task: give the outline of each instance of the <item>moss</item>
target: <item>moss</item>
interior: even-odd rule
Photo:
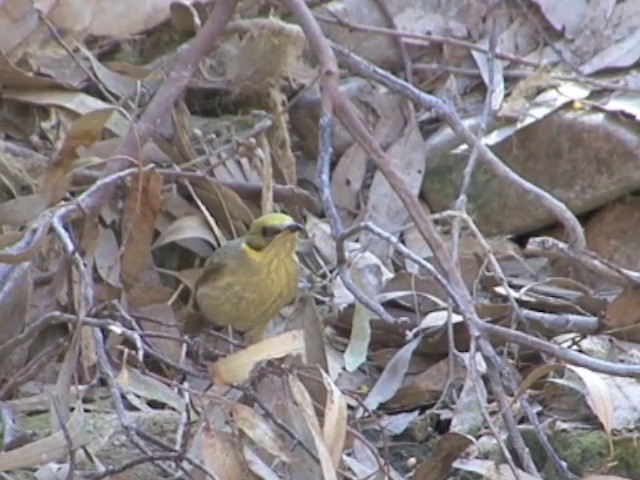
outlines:
[[[600,431],[583,431],[579,430],[570,432],[557,432],[554,435],[553,443],[558,453],[567,463],[569,469],[578,475],[585,473],[602,471],[603,467],[606,467],[609,451],[608,442],[605,434]]]
[[[614,436],[613,441],[614,452],[612,457],[606,434],[600,430],[586,430],[577,428],[571,431],[557,431],[553,433],[551,441],[554,448],[560,458],[566,462],[569,469],[578,476],[582,476],[592,473],[605,473],[633,479],[640,479],[640,442],[634,436]],[[544,451],[534,438],[532,429],[524,429],[523,433],[538,467],[545,472],[545,478],[552,480],[556,478],[552,473],[553,469]]]

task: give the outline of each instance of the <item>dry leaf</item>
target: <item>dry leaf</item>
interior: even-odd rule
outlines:
[[[197,254],[202,254],[201,248],[192,248],[192,244],[186,240],[195,239],[200,239],[206,241],[212,246],[218,246],[219,243],[213,234],[211,230],[201,215],[187,215],[178,218],[165,229],[153,244],[154,248],[173,242],[181,244],[187,248],[191,248]],[[213,251],[209,248],[208,255]]]
[[[448,432],[437,440],[435,447],[427,459],[418,466],[412,480],[439,480],[450,473],[453,462],[466,451],[468,447],[472,446],[474,442],[472,437],[454,432]]]
[[[614,422],[613,418],[614,414],[614,406],[612,397],[609,391],[609,386],[605,381],[602,374],[589,370],[585,368],[567,364],[566,368],[576,373],[583,382],[586,388],[585,395],[588,403],[593,412],[601,423],[610,442]]]
[[[151,400],[159,402],[168,406],[179,412],[183,412],[185,408],[184,402],[178,393],[165,384],[154,378],[144,374],[138,370],[127,365],[123,365],[116,379],[116,381],[123,391],[132,393],[147,400]]]
[[[304,336],[302,331],[298,330],[293,330],[261,341],[223,358],[210,365],[209,370],[214,382],[225,384],[235,384],[248,379],[252,369],[258,362],[271,359],[281,358],[287,355],[304,354]]]
[[[326,443],[323,437],[318,420],[315,413],[312,400],[307,390],[297,377],[290,375],[288,378],[290,387],[294,398],[300,409],[313,438],[317,453],[320,459],[320,466],[325,480],[337,480],[336,471]]]
[[[333,467],[337,470],[340,465],[346,438],[347,426],[347,408],[346,401],[343,395],[329,376],[324,371],[320,370],[327,393],[328,393],[324,410],[323,437],[333,463]]]
[[[75,411],[66,425],[66,429],[71,439],[72,445],[68,445],[63,432],[61,431],[8,452],[0,452],[0,472],[6,472],[41,465],[48,462],[59,461],[65,458],[68,454],[70,448],[77,449],[85,445],[88,439],[86,431],[86,421],[85,414],[80,404],[77,404]]]
[[[125,285],[130,287],[137,282],[142,271],[151,261],[151,247],[155,231],[156,219],[161,207],[161,192],[163,184],[163,180],[159,173],[152,171],[142,173],[142,178],[138,175],[131,180],[124,208],[124,215],[122,227],[124,239],[122,258],[122,279]]]
[[[278,436],[268,422],[251,408],[236,402],[232,402],[229,409],[234,425],[240,429],[259,446],[286,463],[291,463],[291,458],[284,443]]]
[[[214,474],[216,479],[223,480],[249,479],[254,477],[248,471],[248,469],[240,453],[241,449],[236,440],[229,433],[217,430],[213,427],[205,424],[202,430],[202,457],[205,467]]]
[[[106,228],[100,226],[98,240],[95,253],[95,262],[97,271],[105,282],[117,287],[121,286],[120,274],[121,268],[119,258],[119,246],[113,230]]]
[[[522,470],[516,469],[515,474],[507,463],[497,464],[492,460],[472,459],[458,459],[453,464],[454,468],[468,472],[472,472],[481,475],[483,479],[490,480],[539,480],[538,477],[533,476]]]
[[[393,397],[401,386],[415,348],[420,344],[422,337],[418,336],[401,348],[398,351],[389,362],[367,396],[364,400],[363,403],[368,410],[375,410],[382,403],[387,401]],[[358,414],[362,416],[362,411]]]

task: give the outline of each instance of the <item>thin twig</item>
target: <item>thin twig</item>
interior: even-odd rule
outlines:
[[[587,250],[577,250],[572,248],[568,245],[554,238],[548,237],[536,237],[529,240],[525,249],[526,254],[538,256],[557,257],[561,257],[579,265],[596,274],[616,284],[624,286],[634,285],[640,285],[640,273],[635,271],[622,268],[597,256],[596,254]]]
[[[319,127],[318,180],[321,198],[327,216],[330,222],[332,235],[336,240],[336,250],[339,276],[346,287],[362,305],[377,315],[384,321],[390,325],[397,324],[398,320],[387,312],[378,301],[370,297],[359,288],[351,278],[347,266],[347,256],[344,245],[344,231],[336,206],[331,195],[330,184],[330,167],[333,150],[332,145],[332,120],[331,109],[326,108],[325,101],[320,114]]]
[[[426,93],[357,56],[336,44],[331,45],[342,61],[355,73],[379,82],[391,90],[405,96],[414,102],[426,108],[433,109],[453,131],[457,134],[472,148],[477,146],[481,159],[490,170],[499,177],[540,201],[567,230],[573,246],[579,248],[584,248],[586,243],[580,223],[566,205],[539,187],[527,181],[513,171],[496,156],[462,121],[453,108],[444,101]]]
[[[66,414],[64,417],[61,411],[58,398],[54,394],[52,401],[57,420],[66,442],[69,453],[69,460],[66,480],[71,480],[74,478],[76,466],[75,449],[73,445],[73,440],[67,427],[66,420],[65,422]],[[82,408],[81,406],[77,406],[77,408]]]

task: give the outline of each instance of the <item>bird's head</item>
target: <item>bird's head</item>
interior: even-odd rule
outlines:
[[[279,242],[289,239],[293,251],[295,248],[296,233],[303,231],[304,227],[300,224],[294,221],[292,217],[281,213],[269,213],[254,220],[251,225],[245,241],[247,246],[256,251],[261,251],[265,249],[274,242]]]

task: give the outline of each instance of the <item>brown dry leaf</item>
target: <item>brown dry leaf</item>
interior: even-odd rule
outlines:
[[[474,444],[473,438],[463,434],[450,431],[439,438],[434,448],[428,458],[418,466],[412,480],[439,480],[451,472],[451,467],[454,461],[462,455],[468,448]]]
[[[146,75],[139,79],[112,70],[107,67],[95,57],[91,51],[82,44],[78,45],[86,59],[88,59],[96,76],[102,85],[110,91],[119,97],[126,98],[132,98],[140,93],[141,88],[141,84],[140,80],[144,80],[148,77]],[[141,68],[142,73],[145,68]],[[150,75],[151,71],[146,72]]]
[[[424,404],[429,404],[436,401],[440,397],[448,379],[449,363],[448,359],[444,359],[420,373],[408,379],[408,380],[385,405],[392,410],[412,408]],[[456,372],[456,377],[460,378],[459,372]]]
[[[98,362],[96,350],[95,338],[93,334],[93,327],[86,326],[82,326],[80,330],[80,361],[83,371],[85,379],[91,378],[93,373],[93,369]]]
[[[634,64],[640,57],[640,30],[635,31],[621,40],[609,46],[579,67],[581,71],[584,75],[590,75],[599,71],[607,69],[628,67]]]
[[[100,221],[98,216],[94,217],[85,219],[83,223],[81,232],[79,233],[80,241],[79,239],[80,247],[84,253],[83,257],[87,268],[92,270],[95,262],[95,252],[98,244],[100,232]]]
[[[380,473],[380,466],[374,455],[362,448],[358,448],[362,443],[360,439],[356,438],[354,442],[354,449],[355,455],[345,454],[343,457],[345,465],[352,471],[356,479],[361,480],[372,478],[378,479],[377,474]],[[367,455],[363,457],[356,454],[362,452],[363,452]]]
[[[349,24],[382,27],[387,27],[391,20],[376,8],[375,0],[346,0],[339,2],[322,3],[316,11],[330,17],[338,18],[346,23],[335,25],[327,23],[323,24],[323,30],[330,39],[383,68],[394,70],[403,68],[401,56],[391,54],[396,46],[391,37],[379,35],[372,35],[367,31],[349,28]],[[410,2],[403,0],[392,0],[385,3],[396,29],[417,34],[432,33],[436,35],[450,35],[460,39],[466,39],[471,31],[478,31],[481,20],[486,14],[486,5],[482,2],[442,2],[432,3]],[[420,43],[422,53],[425,48],[424,42],[407,38],[408,43]]]
[[[557,32],[561,32],[568,38],[573,37],[580,27],[587,10],[587,4],[586,0],[573,0],[566,2],[559,3],[554,0],[533,0],[534,3],[537,4],[548,22],[552,25]]]
[[[640,300],[640,288],[636,287],[629,287],[622,292],[609,303],[606,310],[605,323],[608,328],[613,330],[612,334],[619,338],[629,341],[637,341],[640,337]]]
[[[291,317],[295,323],[295,328],[299,328],[304,331],[305,353],[307,364],[316,366],[325,371],[328,371],[328,364],[325,339],[321,315],[311,295],[303,293],[300,294]]]
[[[367,123],[374,138],[382,145],[387,145],[398,140],[405,122],[401,114],[402,110],[401,99],[383,88],[361,79],[349,79],[341,83],[341,90],[360,107],[363,119]],[[344,141],[345,145],[350,145],[338,161],[333,171],[331,181],[331,189],[335,203],[344,221],[351,224],[354,214],[347,212],[357,212],[361,208],[363,189],[367,172],[367,155],[360,145],[348,136]],[[338,124],[333,131],[334,143],[345,135]],[[314,129],[306,134],[312,138],[317,135],[317,128],[314,123]],[[312,148],[316,149],[317,140]]]
[[[57,165],[79,157],[78,149],[81,147],[88,147],[102,139],[104,130],[116,110],[114,107],[107,108],[90,111],[77,119],[73,123],[66,134],[56,162]],[[65,173],[70,169],[65,168]]]
[[[563,286],[555,287],[554,283],[560,284],[564,283],[568,286],[568,280],[550,278],[543,282],[526,282],[522,288],[518,284],[523,282],[514,281],[514,286],[517,290],[513,288],[506,289],[501,285],[494,287],[494,293],[502,296],[506,299],[510,296],[517,300],[520,305],[534,310],[558,313],[568,313],[583,314],[584,312],[578,302],[584,296],[584,292],[575,289],[581,284],[573,282],[571,290]]]
[[[96,268],[102,279],[109,284],[117,287],[121,286],[120,274],[121,268],[119,257],[119,248],[117,240],[113,230],[99,226],[98,242],[96,246],[95,257]]]
[[[392,278],[385,283],[381,293],[378,297],[381,302],[385,302],[391,300],[402,305],[404,307],[421,315],[425,315],[435,309],[446,307],[446,295],[440,286],[431,277],[423,277],[407,271],[399,271]]]
[[[589,248],[605,259],[625,268],[636,270],[640,269],[640,198],[634,195],[630,195],[610,203],[596,211],[585,224],[585,234]]]
[[[112,137],[97,141],[86,147],[80,147],[77,149],[80,156],[90,158],[108,159],[115,156],[122,141],[122,137]],[[166,165],[171,163],[171,158],[160,149],[155,141],[150,140],[139,150],[139,157],[145,159],[147,164]]]
[[[199,215],[199,211],[197,207],[178,193],[176,189],[173,189],[165,194],[164,198],[164,202],[161,214],[158,218],[158,230],[163,231],[172,223],[177,219],[188,216]]]
[[[205,468],[214,474],[216,479],[223,480],[227,480],[248,479],[255,478],[248,469],[241,455],[241,446],[238,441],[229,433],[218,430],[206,422],[202,430],[202,457]]]
[[[172,163],[179,165],[190,159],[198,157],[193,140],[192,129],[193,121],[188,108],[182,99],[176,102],[171,111],[171,121],[173,129],[173,138],[171,144],[163,147],[172,159]],[[169,153],[169,149],[175,149],[175,152]]]
[[[355,302],[355,308],[353,316],[351,331],[346,351],[344,352],[345,368],[348,372],[353,372],[366,360],[371,338],[371,327],[370,322],[374,316],[372,312],[354,298],[352,293],[346,289],[341,278],[337,277],[333,286],[334,304],[340,308]],[[370,252],[358,253],[358,249],[354,248],[348,252],[351,263],[349,270],[353,282],[370,297],[376,298],[382,287],[393,275],[383,264],[381,260]]]
[[[304,336],[302,331],[298,330],[292,330],[274,337],[268,338],[223,358],[210,365],[209,370],[214,382],[225,384],[236,384],[248,379],[252,369],[258,362],[271,359],[281,358],[287,355],[304,354]]]
[[[376,410],[379,405],[389,400],[394,396],[401,386],[408,368],[411,357],[415,349],[423,338],[418,336],[400,349],[389,362],[363,402],[364,406],[370,411]],[[359,416],[363,415],[361,410]]]
[[[3,85],[14,88],[56,88],[60,86],[60,83],[54,79],[44,77],[36,75],[30,71],[26,70],[22,67],[18,67],[14,61],[9,58],[4,50],[0,49],[0,72],[2,75]],[[3,33],[7,31],[4,27],[2,19],[0,22],[0,31]]]
[[[153,245],[153,249],[172,242],[175,242],[191,250],[200,255],[205,252],[200,244],[195,244],[189,241],[194,239],[203,240],[213,246],[218,246],[219,243],[204,219],[201,215],[187,215],[178,218],[166,228],[162,232]],[[209,247],[208,254],[214,251]]]
[[[517,391],[512,400],[512,404],[514,402],[527,391],[537,382],[541,379],[546,377],[550,372],[566,367],[562,364],[556,363],[548,363],[539,366],[532,370],[522,381]]]
[[[86,418],[83,410],[81,404],[78,404],[66,427],[67,432],[71,438],[71,445],[68,444],[65,438],[65,434],[61,431],[13,450],[6,452],[0,452],[0,472],[7,472],[25,468],[29,468],[50,462],[61,461],[67,457],[70,448],[75,449],[80,448],[86,444],[88,440],[86,429]]]
[[[117,384],[127,393],[131,393],[146,400],[152,400],[168,406],[180,413],[184,412],[185,408],[185,403],[178,393],[165,384],[154,378],[144,374],[138,370],[125,365],[123,365],[116,379]]]
[[[454,313],[448,310],[434,310],[426,315],[421,321],[415,331],[425,330],[430,331],[441,329],[450,321],[452,325],[460,324],[463,323],[464,319],[461,315]]]
[[[24,232],[13,231],[15,232],[8,232],[4,234],[0,235],[0,249],[4,249],[18,242],[24,236]],[[9,263],[7,262],[1,262],[4,263]]]
[[[170,9],[170,13],[171,25],[173,26],[179,31],[187,33],[194,34],[201,28],[202,20],[196,8],[187,1],[181,0],[171,2]]]
[[[458,459],[453,463],[453,467],[457,469],[481,475],[483,479],[490,480],[539,480],[538,477],[532,475],[522,470],[517,469],[515,474],[507,463],[497,464],[493,460],[471,459]]]
[[[96,160],[90,158],[79,159],[75,149],[89,145],[101,138],[104,129],[107,123],[113,116],[115,111],[112,107],[91,111],[75,120],[68,131],[58,157],[53,165],[43,176],[40,182],[42,186],[40,192],[16,198],[0,204],[0,223],[17,224],[25,223],[43,212],[47,207],[60,201],[67,193],[71,183],[71,173],[86,164],[96,163]]]
[[[391,465],[385,465],[385,461],[371,451],[370,444],[366,444],[358,438],[354,438],[352,449],[352,455],[345,454],[343,457],[347,466],[353,471],[357,478],[362,480],[376,478],[374,479],[383,478],[391,480],[404,480],[406,477],[399,475]]]
[[[50,204],[53,198],[53,192],[50,188],[41,192],[29,195],[22,196],[5,202],[0,203],[0,224],[21,225],[31,220],[36,217],[46,209]]]
[[[162,286],[159,282],[155,281],[149,284],[140,282],[127,292],[127,304],[133,309],[138,309],[159,304],[168,304],[174,293],[173,289],[168,287]]]
[[[371,321],[376,315],[372,312],[360,302],[356,300],[355,305],[352,322],[352,326],[348,344],[344,354],[345,364],[345,368],[347,372],[352,372],[359,368],[366,360],[371,338]],[[352,267],[350,271],[353,282],[364,292],[367,297],[374,298],[381,287],[381,282],[379,278],[375,278],[377,273],[374,265],[360,268]]]
[[[215,180],[202,180],[199,179],[191,181],[195,193],[206,209],[202,210],[202,214],[212,216],[215,220],[214,225],[209,224],[212,228],[219,224],[226,231],[239,236],[246,234],[248,225],[253,221],[254,215],[250,209],[240,197],[234,191]],[[218,232],[214,229],[217,237]]]
[[[322,434],[318,420],[316,416],[311,397],[300,380],[296,376],[290,375],[288,378],[290,388],[296,402],[300,409],[311,434],[320,460],[320,466],[325,480],[337,480],[336,469],[334,468],[332,459]]]
[[[104,160],[93,157],[81,157],[79,150],[90,146],[101,139],[108,124],[116,112],[114,107],[90,111],[74,120],[67,131],[62,145],[51,168],[44,174],[41,180],[43,191],[52,190],[51,203],[58,203],[67,193],[71,184],[71,172],[85,166],[99,164]]]
[[[255,452],[246,445],[243,445],[243,454],[249,468],[256,476],[262,480],[280,480],[281,477],[272,470]]]
[[[602,425],[611,445],[612,439],[612,431],[614,424],[614,403],[607,383],[601,374],[592,371],[585,368],[571,365],[567,365],[566,368],[576,373],[585,385],[586,389],[585,393],[588,404]]]
[[[380,416],[380,425],[389,435],[394,436],[400,435],[419,419],[420,414],[420,410],[417,409],[412,411],[388,415],[384,414]]]
[[[51,21],[60,28],[81,34],[120,38],[136,34],[153,27],[168,19],[170,0],[150,0],[132,3],[125,0],[111,0],[107,2],[96,0],[89,1],[81,0],[62,0],[57,2],[49,14]],[[36,5],[51,3],[45,0],[37,0]]]
[[[28,308],[30,303],[32,291],[32,282],[29,265],[23,263],[16,266],[0,265],[0,308],[2,312],[2,329],[0,329],[0,345],[11,339],[22,331],[27,320]],[[18,353],[10,352],[6,355],[0,356],[0,378],[13,374],[23,359]]]
[[[18,239],[5,249],[0,250],[0,263],[13,264],[23,263],[32,259],[40,252],[47,238],[46,234],[48,231],[51,217],[45,217],[41,223],[33,229],[28,230],[21,232],[9,233],[1,237],[8,242],[13,238],[18,237]],[[22,239],[30,239],[30,243],[20,249],[15,248],[18,243],[22,247]]]
[[[157,269],[158,272],[173,276],[179,280],[184,284],[192,291],[193,291],[196,282],[203,270],[203,268],[197,268],[187,269],[177,272],[164,269]]]
[[[87,81],[87,76],[78,63],[76,58],[72,57],[76,50],[66,32],[58,31],[54,34],[51,33],[50,24],[42,19],[47,19],[50,12],[56,2],[45,1],[29,2],[12,1],[13,5],[7,9],[0,7],[0,27],[3,33],[0,37],[1,49],[5,53],[26,72],[38,73],[36,78],[43,82],[26,81],[22,83],[16,82],[16,77],[11,74],[11,81],[7,84],[19,88],[26,88],[41,87],[47,85],[44,80],[55,79],[57,85],[75,88],[81,86],[83,81]]]
[[[330,265],[327,266],[334,266],[336,263],[336,248],[335,241],[332,237],[330,227],[328,223],[319,219],[313,215],[309,215],[305,224],[305,229],[310,239],[322,258]]]
[[[481,75],[482,79],[487,87],[491,89],[490,107],[492,111],[498,111],[502,105],[505,95],[504,68],[508,65],[507,61],[501,60],[492,55],[491,61],[493,68],[491,73],[490,68],[489,54],[476,50],[471,50],[471,54],[477,65]],[[508,32],[503,32],[497,40],[501,51],[511,53],[513,49],[513,45],[506,45],[504,39],[509,37]],[[489,39],[486,35],[485,38],[475,44],[488,50]]]
[[[233,402],[229,407],[229,411],[231,415],[234,425],[240,429],[259,446],[267,451],[274,456],[287,463],[291,463],[291,458],[288,452],[288,448],[265,419],[251,408],[237,402]]]
[[[261,213],[266,214],[271,212],[274,210],[273,203],[273,187],[275,182],[274,178],[273,161],[270,145],[264,133],[260,133],[257,140],[258,140],[260,147],[256,152],[261,161],[261,181],[262,185],[261,192],[261,199],[260,203],[261,207]]]
[[[142,283],[138,283],[134,289],[129,293],[128,297],[143,304],[143,296],[147,302],[154,299],[152,297],[160,297],[164,299],[158,303],[146,304],[133,307],[134,301],[131,302],[132,309],[132,313],[140,316],[139,323],[142,329],[146,332],[158,332],[169,338],[155,337],[150,337],[149,342],[159,350],[159,352],[165,355],[173,361],[178,362],[181,357],[182,345],[182,336],[179,330],[179,324],[175,317],[175,314],[172,308],[167,302],[166,297],[172,293],[170,289],[164,288],[156,283],[149,285]]]
[[[424,141],[417,124],[409,122],[399,138],[394,143],[388,151],[388,157],[394,162],[391,166],[405,181],[410,192],[417,197],[421,186],[427,152]],[[377,171],[374,176],[370,191],[366,210],[367,214],[366,219],[386,231],[397,237],[403,226],[407,223],[408,215],[406,208],[389,184],[382,173]],[[365,231],[360,237],[360,243],[368,246],[368,250],[380,258],[386,265],[393,250],[389,243]],[[396,112],[400,113],[403,109],[399,108]],[[400,117],[397,121],[404,122]]]
[[[330,456],[332,460],[334,469],[338,469],[340,465],[346,438],[347,426],[347,408],[346,401],[342,393],[325,371],[320,370],[327,393],[328,393],[324,410],[324,421],[322,430],[324,441],[327,446]]]
[[[50,412],[50,424],[52,433],[58,432],[61,428],[61,423],[67,423],[69,419],[71,402],[70,397],[73,376],[76,370],[77,361],[80,351],[80,341],[82,329],[76,329],[73,334],[72,340],[59,369],[54,391],[51,397]]]
[[[151,257],[151,247],[155,231],[156,219],[161,207],[161,192],[163,184],[162,176],[157,171],[149,171],[133,178],[129,186],[127,198],[124,206],[123,231],[124,241],[122,257],[122,267],[121,271],[123,283],[129,287],[137,281],[143,269],[149,264]]]
[[[80,115],[85,115],[91,112],[106,110],[113,110],[112,116],[106,126],[114,133],[119,136],[125,136],[129,129],[130,123],[119,111],[113,109],[113,106],[87,94],[82,92],[76,92],[65,90],[48,89],[34,90],[8,89],[2,92],[4,98],[10,99],[36,105],[62,108]]]
[[[475,378],[469,368],[463,386],[456,403],[454,410],[454,414],[451,422],[450,431],[467,434],[474,435],[478,433],[484,424],[485,420],[482,414],[482,405],[488,404],[488,394],[485,386],[481,378]]]
[[[38,13],[29,2],[14,1],[0,3],[0,50],[4,53],[8,54],[28,39],[33,32],[37,25]]]

